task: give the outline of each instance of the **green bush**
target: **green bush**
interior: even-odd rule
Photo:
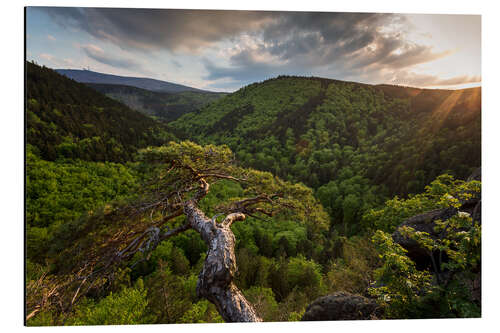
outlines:
[[[89,299],[78,306],[73,317],[68,322],[69,325],[117,325],[146,324],[155,322],[155,317],[147,311],[147,307],[148,303],[142,280],[138,280],[135,287],[131,288],[125,288],[117,294],[112,293],[96,303]]]

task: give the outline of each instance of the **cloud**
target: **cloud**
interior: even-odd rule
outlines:
[[[263,27],[262,34],[255,37],[253,45],[239,50],[230,57],[228,66],[218,66],[205,62],[205,66],[208,72],[207,79],[225,78],[243,81],[249,77],[257,77],[260,73],[295,74],[307,74],[307,72],[317,72],[322,68],[334,68],[346,76],[355,77],[368,72],[400,70],[448,56],[452,51],[435,52],[431,46],[417,44],[407,40],[405,27],[409,25],[405,17],[397,14],[341,13],[299,13],[284,13]]]
[[[392,51],[389,46],[408,48],[401,37],[395,45],[390,43],[400,34],[400,30],[390,36],[386,34],[383,39],[381,28],[390,25],[407,23],[404,16],[395,14],[364,13],[294,12],[237,11],[146,9],[104,8],[40,7],[56,22],[65,27],[76,27],[99,39],[109,41],[119,46],[145,51],[165,49],[172,51],[197,52],[218,42],[232,38],[237,41],[243,35],[252,36],[259,45],[262,52],[266,52],[283,60],[303,57],[308,59],[307,63],[323,65],[361,50],[375,41],[387,51]],[[394,63],[406,54],[389,60]],[[407,53],[421,51],[415,47]]]
[[[48,34],[50,35],[47,35],[47,39],[49,39],[51,41],[56,41],[56,38],[52,35]]]
[[[81,48],[87,56],[99,62],[113,67],[126,69],[131,70],[142,70],[142,66],[136,61],[132,59],[116,56],[118,55],[109,55],[104,52],[101,48],[92,44],[91,44],[81,46]]]
[[[180,69],[181,67],[182,69],[182,64],[179,62],[173,59],[170,61],[176,68]]]
[[[178,53],[195,55],[204,66],[204,79],[218,82],[245,84],[281,74],[314,75],[375,82],[382,77],[394,78],[396,74],[414,82],[424,83],[426,77],[430,82],[439,83],[440,79],[436,77],[420,75],[411,72],[418,65],[434,61],[452,55],[452,50],[437,51],[431,46],[411,41],[409,36],[415,31],[415,27],[406,15],[387,13],[350,13],[234,11],[147,9],[36,7],[51,16],[54,21],[64,27],[84,31],[98,40],[111,43],[125,50],[139,54],[138,59],[155,51],[168,51],[172,56]],[[109,55],[101,49],[88,45],[81,48],[90,58],[113,67],[144,71],[138,62],[131,58]],[[171,57],[169,61],[174,67],[179,68],[180,62]],[[471,80],[468,76],[457,76],[464,79]]]
[[[353,54],[350,60],[347,61],[352,69],[366,69],[371,66],[376,68],[397,69],[407,68],[416,65],[433,61],[447,56],[453,53],[449,50],[441,52],[433,52],[433,47],[426,45],[421,45],[405,40],[400,37],[395,37],[377,36],[376,40],[368,46],[361,48],[357,54]]]
[[[470,83],[481,83],[481,76],[473,76],[465,75],[457,76],[449,78],[441,78],[435,75],[413,73],[415,72],[400,71],[402,72],[395,73],[393,78],[389,81],[394,84],[408,86],[429,87],[450,86],[463,84]]]
[[[75,64],[73,60],[68,58],[61,59],[51,54],[46,53],[42,53],[38,55],[39,58],[49,62],[57,67],[75,67]]]
[[[39,54],[39,57],[43,59],[51,62],[54,61],[55,57],[53,55],[45,53],[41,53],[43,54]]]
[[[217,80],[225,78],[242,82],[248,83],[260,80],[268,76],[273,76],[275,72],[283,72],[282,66],[274,66],[259,62],[254,62],[250,60],[244,63],[240,63],[236,66],[230,67],[218,66],[208,59],[203,59],[203,63],[208,74],[204,76],[204,79],[209,80]],[[240,53],[237,57],[244,57],[244,53]]]
[[[175,51],[180,50],[194,52],[219,41],[244,31],[256,29],[277,14],[270,12],[240,11],[186,10],[153,9],[101,8],[40,7],[39,7],[37,8],[47,13],[59,24],[65,27],[71,27],[80,29],[99,39],[109,41],[123,47],[127,47],[145,51],[165,49]]]

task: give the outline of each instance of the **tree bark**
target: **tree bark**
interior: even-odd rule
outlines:
[[[208,246],[207,256],[204,263],[203,268],[199,276],[197,286],[197,293],[200,297],[204,297],[214,304],[223,318],[227,322],[258,322],[262,321],[251,304],[246,299],[242,293],[234,283],[233,279],[237,269],[236,260],[234,251],[235,243],[235,238],[230,228],[231,224],[236,221],[245,220],[245,215],[241,213],[234,213],[230,214],[220,223],[210,219],[197,207],[195,201],[192,200],[185,204],[184,211],[191,227],[197,231]]]

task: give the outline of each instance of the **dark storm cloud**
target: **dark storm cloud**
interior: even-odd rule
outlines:
[[[99,39],[109,41],[125,49],[146,51],[157,50],[181,51],[195,53],[200,52],[220,41],[229,41],[235,47],[227,65],[215,65],[215,59],[203,60],[207,74],[205,78],[211,80],[227,79],[242,82],[256,81],[275,74],[303,74],[305,67],[310,70],[335,67],[351,76],[379,70],[397,71],[446,56],[449,52],[435,53],[431,47],[408,42],[405,29],[411,26],[405,16],[396,14],[370,13],[273,12],[146,9],[87,8],[46,8],[40,8],[61,25],[80,29]],[[113,59],[104,59],[101,54],[88,55],[103,63],[110,63]],[[246,44],[240,39],[244,33],[253,43]],[[112,66],[127,65],[120,61]]]
[[[428,46],[411,43],[405,39],[404,32],[393,27],[407,25],[406,18],[396,14],[331,13],[284,13],[263,27],[262,39],[258,47],[253,49],[244,49],[233,55],[230,60],[231,66],[225,67],[210,66],[206,68],[210,73],[206,77],[212,79],[225,77],[240,81],[244,80],[247,75],[254,75],[267,67],[271,67],[271,71],[279,73],[295,69],[298,75],[304,67],[313,68],[330,67],[335,63],[346,76],[353,76],[363,72],[383,69],[390,70],[402,69],[441,58],[449,54],[449,52],[436,53]],[[258,54],[269,54],[273,60],[272,66],[265,60],[259,60]]]
[[[371,43],[375,38],[375,28],[388,22],[397,16],[390,14],[346,13],[312,13],[296,12],[283,14],[280,18],[267,26],[263,35],[264,41],[272,45],[268,50],[273,54],[284,54],[288,58],[313,51],[320,51],[334,55],[341,56],[357,50]],[[296,46],[305,44],[306,47],[301,48]]]
[[[97,38],[110,41],[122,47],[129,47],[142,50],[154,50],[163,49],[176,50],[181,49],[195,51],[201,48],[244,31],[257,29],[271,17],[277,13],[248,11],[179,10],[159,9],[94,8],[72,8],[40,7],[58,23],[67,27],[75,27],[83,30]]]

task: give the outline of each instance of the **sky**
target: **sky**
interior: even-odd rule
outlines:
[[[373,84],[394,84],[417,87],[454,89],[481,85],[481,15],[313,12],[225,11],[161,9],[89,8],[65,7],[28,7],[26,17],[26,58],[51,68],[89,69],[98,72],[127,76],[147,77],[186,85],[206,90],[231,92],[251,83],[282,75],[314,76]]]

